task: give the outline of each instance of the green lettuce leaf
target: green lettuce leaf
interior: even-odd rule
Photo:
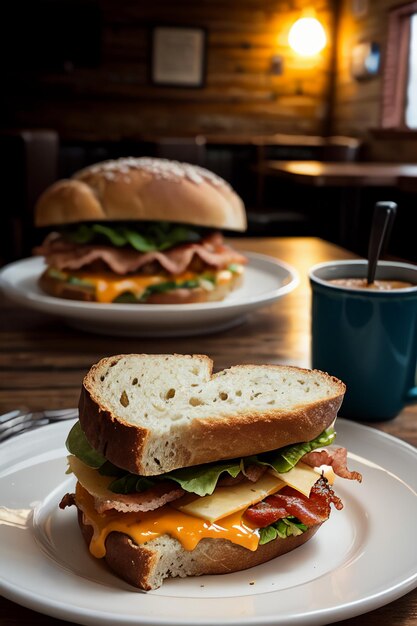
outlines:
[[[265,544],[279,537],[280,538],[284,539],[292,535],[296,536],[300,535],[308,529],[308,527],[293,517],[287,517],[279,520],[273,524],[264,528],[259,529],[260,540],[259,541],[259,545]]]
[[[195,229],[167,222],[140,222],[110,223],[98,223],[81,224],[74,227],[68,227],[63,233],[66,238],[75,243],[84,244],[100,241],[119,247],[128,246],[139,252],[145,252],[165,250],[181,243],[199,241],[201,236],[197,228]]]
[[[85,244],[89,243],[94,239],[95,235],[94,231],[90,225],[84,224],[79,224],[76,229],[70,228],[65,229],[64,234],[66,238],[73,242],[81,244]]]
[[[154,485],[156,481],[149,478],[131,474],[127,474],[111,482],[108,487],[111,492],[121,494],[126,494],[144,491]]]
[[[92,448],[81,428],[80,422],[78,420],[70,431],[66,441],[66,446],[69,452],[78,458],[88,466],[97,470],[107,462],[104,456]]]
[[[87,465],[96,469],[102,474],[116,477],[108,488],[116,493],[130,493],[136,491],[140,491],[160,480],[171,480],[177,483],[186,491],[202,496],[212,494],[221,475],[225,472],[234,478],[241,472],[245,474],[245,468],[252,464],[257,464],[270,466],[280,473],[284,473],[294,467],[303,455],[317,448],[333,442],[336,434],[333,428],[326,429],[322,434],[312,441],[283,448],[275,451],[252,456],[179,469],[153,477],[143,477],[130,473],[115,466],[108,461],[90,446],[78,421],[69,433],[67,440],[67,449]]]
[[[125,473],[118,478],[109,485],[109,489],[116,493],[128,494],[129,493],[140,492],[154,485],[161,480],[171,480],[179,484],[185,491],[202,496],[211,495],[213,492],[222,473],[227,473],[234,478],[239,474],[240,468],[238,463],[227,465],[223,464],[215,466],[210,464],[176,470],[162,475],[150,477],[143,477],[129,473]]]
[[[293,468],[304,455],[320,447],[330,445],[336,437],[336,432],[332,426],[321,433],[318,437],[311,441],[288,446],[272,452],[264,453],[255,457],[258,464],[270,466],[279,473],[284,473]]]
[[[123,227],[112,228],[112,227],[102,224],[91,224],[91,229],[94,239],[94,234],[98,234],[102,235],[110,241],[114,246],[119,247],[126,245],[127,241],[127,238]]]
[[[201,237],[197,231],[186,226],[172,225],[163,221],[162,223],[155,223],[148,231],[148,236],[155,242],[158,247],[158,250],[164,250],[184,242],[197,242]]]
[[[154,243],[141,234],[129,228],[123,228],[122,232],[125,238],[124,245],[129,244],[133,248],[138,251],[143,252],[148,252],[158,250],[160,249],[158,245]]]
[[[213,492],[222,473],[225,472],[234,478],[238,475],[241,469],[239,462],[228,462],[230,463],[208,464],[175,470],[164,475],[164,478],[172,480],[178,483],[185,491],[194,493],[200,496],[211,495]]]

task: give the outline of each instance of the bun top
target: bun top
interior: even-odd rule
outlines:
[[[137,158],[130,157],[102,162],[86,168],[74,174],[71,179],[60,180],[43,192],[35,207],[35,226],[56,226],[84,221],[167,221],[239,231],[245,231],[247,224],[243,202],[226,181],[210,171],[198,166],[169,160],[145,157]]]

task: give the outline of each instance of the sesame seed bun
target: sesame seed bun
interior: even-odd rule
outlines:
[[[204,168],[184,163],[147,157],[137,158],[132,157],[99,163],[81,170],[68,179],[58,181],[46,190],[39,199],[35,208],[35,223],[37,227],[58,226],[79,222],[100,221],[167,221],[235,231],[244,231],[247,225],[243,202],[226,181]]]

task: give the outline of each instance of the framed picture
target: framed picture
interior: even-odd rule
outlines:
[[[205,81],[206,41],[206,31],[202,28],[162,26],[155,26],[152,31],[151,52],[151,82],[156,85],[187,87],[202,87]]]

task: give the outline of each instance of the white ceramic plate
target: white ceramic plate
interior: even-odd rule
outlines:
[[[363,473],[363,484],[339,479],[336,491],[345,504],[343,511],[333,510],[330,518],[311,541],[293,552],[250,570],[229,575],[167,580],[159,590],[147,593],[139,592],[114,576],[101,561],[92,558],[86,549],[77,525],[75,510],[57,508],[61,497],[74,486],[74,478],[65,475],[66,463],[63,442],[71,425],[67,422],[44,427],[9,440],[0,446],[0,591],[5,597],[38,611],[81,624],[97,625],[186,626],[270,626],[321,625],[362,614],[394,600],[417,586],[417,542],[411,541],[408,530],[417,518],[417,450],[401,441],[375,430],[339,418],[337,443],[351,450],[349,465]]]
[[[180,305],[120,304],[87,303],[51,297],[42,293],[37,284],[37,280],[45,267],[42,257],[24,259],[8,265],[0,273],[0,285],[9,297],[24,306],[59,316],[72,326],[92,332],[115,335],[159,337],[182,336],[208,333],[225,329],[243,322],[248,313],[272,303],[295,288],[299,281],[297,272],[290,266],[274,258],[254,253],[245,253],[249,260],[243,286],[230,294],[224,301],[218,302]]]

